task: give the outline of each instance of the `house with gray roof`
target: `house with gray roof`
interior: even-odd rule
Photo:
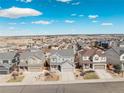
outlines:
[[[123,47],[124,49],[124,41],[120,41],[119,43],[119,47]]]
[[[40,71],[40,69],[43,65],[45,61],[45,54],[41,51],[36,51],[32,50],[34,51],[26,51],[20,54],[20,60],[19,67],[23,69],[25,69],[29,71]]]
[[[7,52],[3,53],[0,53],[0,74],[6,74],[12,71],[10,71],[15,63],[16,64],[17,64],[16,61],[17,63],[16,59],[17,59],[15,55],[17,54],[14,52]]]
[[[50,53],[50,61],[51,69],[53,68],[51,67],[58,69],[60,71],[62,71],[73,70],[75,66],[74,65],[74,50],[72,49],[63,49],[61,50],[52,50]]]
[[[120,47],[114,47],[110,49],[106,51],[105,50],[105,54],[107,58],[107,64],[120,65],[121,65],[123,71],[124,69],[124,48]]]

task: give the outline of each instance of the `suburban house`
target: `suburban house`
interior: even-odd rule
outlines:
[[[16,59],[17,59],[15,55],[17,54],[14,52],[6,52],[4,53],[0,53],[0,74],[6,74],[10,73],[14,64],[16,65],[17,64],[16,61],[17,63]]]
[[[73,49],[65,49],[61,50],[52,50],[50,53],[50,58],[49,56],[50,60],[50,63],[51,69],[53,68],[57,68],[56,69],[63,72],[64,71],[71,71],[75,68],[74,63],[74,53]]]
[[[109,44],[110,47],[119,47],[119,41],[115,40],[111,40]]]
[[[105,52],[99,49],[93,48],[89,48],[91,49],[86,49],[79,51],[79,54],[80,58],[79,62],[83,69],[94,69],[92,70],[99,69],[106,69],[106,57],[104,53]]]
[[[117,65],[121,65],[123,71],[124,69],[124,48],[120,47],[113,47],[111,48],[106,51],[105,50],[105,54],[107,58],[107,64]]]
[[[45,54],[41,51],[37,49],[36,50],[34,49],[30,50],[29,52],[29,50],[24,52],[20,54],[20,62],[18,66],[22,69],[24,69],[30,71],[40,71],[40,70],[43,65],[45,61]]]
[[[120,41],[119,43],[119,47],[123,47],[124,49],[124,41]]]

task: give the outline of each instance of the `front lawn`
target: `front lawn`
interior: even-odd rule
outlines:
[[[99,79],[99,78],[96,74],[95,72],[88,72],[90,73],[86,73],[83,78],[86,80],[87,79]]]
[[[21,82],[24,78],[24,76],[18,76],[17,79],[12,78],[12,77],[7,81],[8,83],[11,82]]]

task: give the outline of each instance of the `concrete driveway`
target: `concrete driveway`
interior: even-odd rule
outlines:
[[[99,70],[95,70],[96,74],[98,75],[100,79],[113,79],[113,78],[106,70],[98,69]]]
[[[62,74],[62,81],[71,81],[75,80],[75,79],[73,71],[65,71],[61,72]]]
[[[22,82],[25,83],[31,83],[35,81],[35,77],[36,77],[42,73],[40,72],[25,72],[24,75],[25,73],[25,77]]]

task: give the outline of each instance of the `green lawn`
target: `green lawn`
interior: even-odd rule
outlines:
[[[24,78],[24,76],[18,76],[16,80],[15,80],[12,78],[7,81],[8,82],[21,82]]]
[[[95,72],[88,72],[90,73],[86,73],[83,78],[86,80],[87,79],[99,79],[99,78],[96,74]]]

